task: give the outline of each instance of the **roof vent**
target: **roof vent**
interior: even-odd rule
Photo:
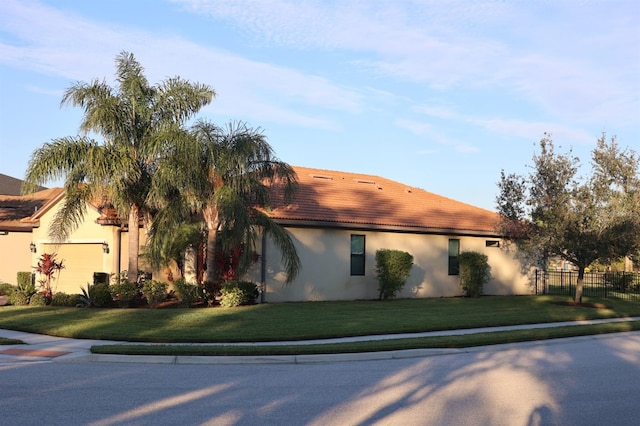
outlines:
[[[333,180],[333,178],[332,176],[324,175],[308,175],[315,179]]]
[[[356,179],[357,184],[358,183],[374,185],[375,183],[374,181],[370,180],[360,179]]]
[[[405,193],[410,194],[412,194],[412,189],[410,188],[405,188]]]
[[[315,179],[332,180],[333,180],[333,177],[327,175],[311,174],[310,176]]]

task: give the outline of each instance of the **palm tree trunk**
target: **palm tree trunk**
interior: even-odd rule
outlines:
[[[583,290],[584,276],[585,268],[583,267],[579,267],[578,270],[578,276],[576,286],[576,290],[574,302],[578,304],[582,303],[583,294]]]
[[[205,277],[204,282],[215,280],[215,257],[217,234],[219,223],[219,216],[216,208],[206,208],[204,212],[204,217],[207,228],[206,266]]]
[[[128,271],[127,280],[130,282],[137,282],[139,265],[138,261],[139,255],[139,207],[133,203],[130,208],[128,222]]]

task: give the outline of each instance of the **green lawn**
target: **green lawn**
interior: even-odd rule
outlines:
[[[286,303],[268,304],[237,308],[152,309],[107,309],[0,306],[0,328],[69,337],[116,340],[135,342],[171,342],[182,343],[283,341],[379,334],[387,334],[534,323],[542,323],[586,319],[640,316],[640,304],[613,300],[597,299],[585,299],[586,302],[602,303],[608,307],[602,309],[560,305],[556,302],[569,301],[568,297],[554,296],[533,296],[499,297],[490,296],[477,299],[456,298],[396,300],[383,302],[375,301]]]
[[[477,333],[465,335],[396,339],[373,341],[304,345],[233,346],[229,345],[218,346],[196,345],[173,345],[163,344],[155,345],[143,344],[97,345],[92,347],[92,353],[130,355],[210,356],[241,356],[292,355],[371,352],[432,348],[466,348],[470,347],[571,337],[640,330],[640,320],[620,323],[609,323],[593,325],[573,326],[495,332]]]

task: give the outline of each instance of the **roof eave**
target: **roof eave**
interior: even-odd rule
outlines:
[[[453,235],[462,236],[475,236],[501,238],[502,236],[496,231],[461,229],[439,228],[432,228],[405,226],[372,224],[336,222],[326,221],[301,220],[293,219],[280,219],[274,218],[275,222],[284,227],[299,228],[323,228],[346,229],[361,231],[374,231],[421,234]]]

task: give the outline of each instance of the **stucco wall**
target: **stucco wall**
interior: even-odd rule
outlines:
[[[414,256],[414,264],[410,278],[399,297],[405,298],[418,297],[448,297],[461,295],[458,276],[448,274],[448,242],[450,238],[460,239],[460,251],[478,251],[487,254],[491,268],[492,278],[483,293],[497,295],[530,294],[529,280],[509,252],[500,247],[486,247],[486,240],[492,238],[363,231],[355,231],[335,229],[289,228],[303,265],[301,273],[293,283],[285,284],[285,276],[280,260],[280,254],[274,245],[267,240],[266,251],[265,298],[266,302],[374,299],[378,297],[377,287],[378,283],[374,273],[375,263],[375,252],[379,249],[396,249],[408,252]],[[366,235],[365,276],[350,276],[350,238],[352,234]],[[261,278],[259,268],[251,270],[251,278],[259,282]]]
[[[32,236],[30,232],[9,232],[5,235],[0,235],[0,282],[4,282],[17,285],[17,272],[25,271],[32,272],[31,263],[31,259],[30,244],[32,240]]]
[[[62,260],[65,267],[55,277],[54,287],[56,291],[68,293],[80,293],[80,288],[93,281],[93,272],[102,272],[111,273],[113,262],[112,227],[104,227],[96,223],[99,214],[95,208],[89,207],[82,222],[78,228],[74,230],[64,242],[60,243],[52,239],[48,233],[56,213],[63,203],[59,203],[40,216],[40,226],[33,229],[33,241],[36,245],[36,253],[32,253],[31,263],[36,266],[40,257],[44,253],[56,253],[57,260]],[[102,251],[102,242],[107,242],[110,246],[109,254]],[[86,265],[86,268],[77,267]],[[35,277],[37,282],[39,277]]]
[[[59,254],[58,260],[66,260],[67,266],[60,273],[55,283],[55,289],[61,292],[70,293],[80,293],[80,287],[86,287],[87,283],[92,282],[94,272],[104,272],[111,275],[120,271],[126,271],[128,267],[128,232],[122,231],[116,226],[104,226],[95,222],[101,215],[93,206],[88,206],[83,222],[69,236],[63,243],[59,244],[52,240],[49,235],[49,230],[56,213],[61,206],[61,202],[41,215],[39,228],[34,228],[32,235],[26,245],[27,251],[31,240],[36,244],[36,253],[32,254],[30,258],[31,264],[36,265],[40,256],[45,252],[55,252]],[[156,271],[152,274],[155,280],[166,281],[167,277],[164,271]],[[152,270],[142,257],[139,261],[139,270],[148,272]],[[144,246],[146,242],[146,233],[141,229],[140,238],[140,247]],[[108,246],[108,253],[103,252],[102,245],[105,241]],[[73,259],[63,259],[73,255]]]

